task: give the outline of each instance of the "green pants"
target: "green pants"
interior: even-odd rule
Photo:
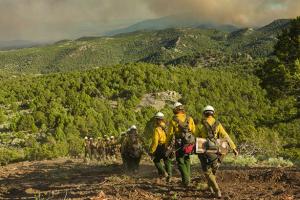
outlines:
[[[219,166],[219,160],[217,155],[215,154],[199,154],[199,156],[198,156],[201,162],[201,166],[207,180],[208,186],[210,187],[217,193],[220,189],[217,183],[216,178],[216,173]]]
[[[89,158],[88,157],[91,159],[92,159],[92,155],[91,148],[87,147],[85,147],[85,158]]]
[[[188,186],[190,183],[191,178],[190,161],[190,156],[188,155],[186,155],[182,152],[177,152],[176,159],[178,167],[179,170],[181,174],[182,182],[184,186]]]
[[[172,161],[168,158],[165,155],[165,149],[163,145],[159,145],[156,150],[154,154],[154,158],[153,161],[158,171],[159,176],[164,176],[166,172],[167,173],[169,178],[172,177]],[[164,168],[161,162],[162,159],[164,163]]]

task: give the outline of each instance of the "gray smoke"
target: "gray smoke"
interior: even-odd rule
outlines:
[[[130,0],[125,3],[125,0],[0,0],[0,40],[26,39],[33,40],[55,40],[67,38],[74,38],[86,35],[98,35],[106,31],[128,25],[133,22],[135,22],[145,14],[145,17],[150,16],[150,12],[147,12],[146,4],[140,4],[140,0]]]
[[[206,21],[247,26],[257,26],[264,25],[278,18],[291,18],[299,15],[300,7],[300,0],[0,0],[0,40],[12,40],[16,39],[37,40],[56,40],[68,38],[74,38],[87,35],[98,35],[110,30],[123,27],[140,20],[157,17],[187,13],[191,17]]]
[[[194,17],[199,18],[204,21],[210,21],[220,23],[225,23],[238,25],[245,26],[257,26],[264,25],[270,22],[275,19],[282,18],[291,18],[295,17],[300,14],[300,0],[149,0],[151,1],[144,1],[147,2],[150,9],[158,15],[162,15],[165,13],[171,14],[175,14],[179,12],[186,12],[191,13]]]

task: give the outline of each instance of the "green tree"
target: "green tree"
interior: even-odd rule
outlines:
[[[36,132],[37,130],[37,128],[35,124],[33,116],[29,114],[21,116],[17,123],[17,130],[20,131],[31,131]]]
[[[40,111],[38,111],[34,113],[34,118],[37,126],[40,127],[44,124],[46,125],[47,123],[47,119],[44,113]]]
[[[6,121],[6,115],[5,115],[3,110],[1,108],[0,111],[0,124]]]
[[[299,101],[300,91],[299,87],[300,83],[300,16],[291,21],[290,28],[283,31],[281,35],[278,37],[278,41],[276,45],[275,44],[274,56],[266,61],[263,65],[258,71],[258,74],[262,81],[262,86],[266,88],[269,94],[273,99],[284,98],[291,95],[297,98],[298,96],[298,107],[299,105]]]

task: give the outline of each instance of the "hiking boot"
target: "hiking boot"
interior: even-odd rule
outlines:
[[[219,190],[216,192],[216,196],[218,199],[222,198],[222,195],[220,190]]]
[[[169,176],[166,177],[166,182],[169,183],[171,183],[172,182],[172,178]]]
[[[162,177],[166,177],[165,178],[169,176],[167,172],[165,171],[162,176]]]

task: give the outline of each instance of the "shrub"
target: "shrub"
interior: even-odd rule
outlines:
[[[5,165],[12,162],[15,162],[24,160],[25,157],[24,152],[23,150],[14,148],[6,148],[0,147],[0,165]]]
[[[3,110],[0,108],[0,124],[4,123],[6,120],[7,119],[5,114]]]
[[[256,166],[258,161],[254,156],[247,156],[241,155],[237,157],[236,157],[229,155],[225,157],[224,162],[225,165],[230,165],[231,167],[231,165],[235,166],[246,167]]]
[[[18,131],[31,131],[36,132],[37,130],[37,128],[35,124],[34,119],[32,115],[25,115],[21,116],[21,117],[17,123],[17,127]]]
[[[72,135],[68,137],[68,154],[73,157],[77,157],[81,155],[83,152],[83,141],[80,137]]]
[[[289,160],[285,160],[281,157],[277,158],[270,158],[262,163],[266,165],[268,166],[275,167],[292,167],[293,165],[293,163]]]

